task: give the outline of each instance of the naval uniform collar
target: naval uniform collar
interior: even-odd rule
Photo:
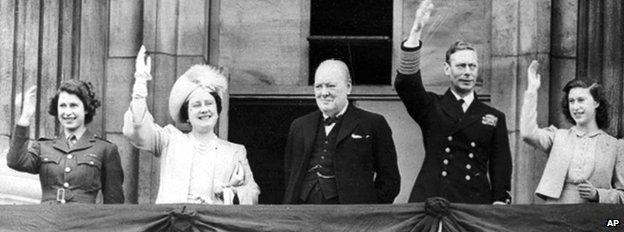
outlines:
[[[458,101],[461,99],[463,99],[465,104],[469,107],[474,100],[475,98],[474,90],[473,90],[466,96],[462,98],[459,94],[457,94],[451,87],[451,91],[449,91],[453,94],[457,101]]]

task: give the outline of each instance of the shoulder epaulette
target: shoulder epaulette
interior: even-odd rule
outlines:
[[[45,137],[41,137],[36,140],[38,141],[51,141],[57,139],[55,138]]]
[[[113,143],[103,138],[96,134],[95,134],[92,136],[96,139],[104,141],[111,144]]]

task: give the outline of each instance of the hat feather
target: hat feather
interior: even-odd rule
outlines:
[[[210,65],[194,65],[184,73],[181,78],[187,78],[187,80],[200,86],[216,92],[219,96],[223,99],[227,91],[228,86],[227,79],[224,74],[221,70]]]

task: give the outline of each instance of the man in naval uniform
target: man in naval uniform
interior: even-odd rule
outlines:
[[[478,74],[478,57],[476,51],[469,43],[460,41],[452,44],[446,53],[444,68],[445,75],[450,78],[450,88],[442,95],[426,91],[422,81],[419,63],[422,44],[420,40],[423,27],[428,19],[433,6],[430,0],[424,0],[417,11],[413,27],[407,40],[402,44],[400,54],[400,63],[395,83],[395,88],[411,116],[421,128],[426,152],[424,162],[409,198],[409,202],[422,202],[431,197],[442,197],[454,203],[497,204],[509,203],[511,198],[509,193],[512,165],[505,117],[503,113],[481,102],[475,94],[475,84]]]

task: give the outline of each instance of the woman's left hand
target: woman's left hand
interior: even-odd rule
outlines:
[[[147,84],[146,86],[147,81],[152,80],[152,76],[150,75],[151,65],[151,59],[148,55],[146,59],[146,48],[142,45],[137,55],[135,63],[135,73],[134,75],[135,79],[135,83],[133,87],[132,97],[136,99],[145,99],[148,94]],[[143,112],[141,109],[137,109],[138,111]],[[142,118],[142,114],[138,114],[141,116],[141,120]],[[135,107],[140,107],[139,105]],[[134,106],[131,107],[135,108]]]
[[[598,201],[598,192],[596,188],[594,187],[592,183],[587,180],[583,180],[583,182],[578,185],[579,193],[581,197],[582,198],[587,199],[590,201],[594,202]]]
[[[527,90],[532,91],[536,91],[540,88],[541,82],[541,76],[538,72],[539,68],[539,62],[535,60],[533,60],[527,70],[527,75],[528,83]]]
[[[140,79],[151,80],[152,78],[150,74],[151,68],[151,57],[146,54],[147,53],[146,49],[144,45],[140,46],[140,50],[137,54],[136,60],[135,63],[135,78]]]

